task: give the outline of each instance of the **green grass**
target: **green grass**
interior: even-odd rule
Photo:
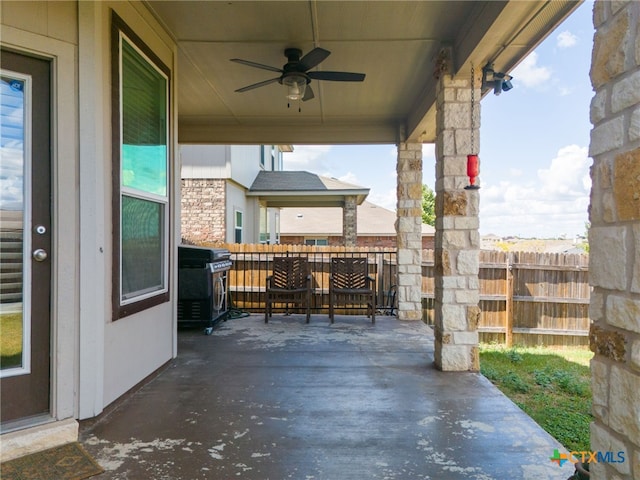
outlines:
[[[592,420],[591,409],[591,395],[589,361],[593,355],[590,351],[582,349],[554,349],[538,347],[506,349],[501,345],[484,345],[480,348],[481,373],[495,385],[530,416],[546,431],[555,438],[570,451],[590,451],[589,425]]]
[[[22,329],[22,313],[0,313],[0,368],[4,369],[13,367],[20,366],[22,361],[22,344],[23,340]]]

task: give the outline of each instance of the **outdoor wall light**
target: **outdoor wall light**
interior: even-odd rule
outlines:
[[[482,86],[483,89],[488,88],[493,88],[495,95],[500,95],[504,91],[510,91],[513,87],[511,81],[513,77],[507,74],[500,72],[495,72],[492,63],[488,63],[483,69]]]

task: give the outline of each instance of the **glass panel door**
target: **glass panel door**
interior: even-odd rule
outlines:
[[[10,431],[27,418],[34,422],[50,413],[51,365],[51,283],[52,253],[51,148],[51,63],[47,60],[31,57],[0,49],[0,169],[0,432]]]

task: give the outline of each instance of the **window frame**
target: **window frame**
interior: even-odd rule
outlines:
[[[328,237],[305,237],[304,240],[304,244],[308,246],[329,246]]]
[[[234,243],[240,243],[244,243],[244,212],[240,209],[234,209]],[[237,240],[238,231],[240,234],[241,241],[239,242]],[[241,220],[240,225],[238,225],[238,214]]]
[[[111,28],[112,104],[112,259],[112,320],[117,320],[170,301],[170,273],[172,240],[170,230],[173,200],[172,176],[173,172],[171,163],[172,153],[171,98],[171,71],[128,25],[112,10]],[[141,194],[133,188],[122,186],[122,149],[123,127],[121,103],[122,99],[122,44],[125,40],[145,61],[165,79],[166,85],[165,99],[166,195],[161,196],[150,193]],[[142,290],[140,294],[124,299],[122,292],[122,196],[149,201],[162,206],[161,230],[162,288],[146,292]]]

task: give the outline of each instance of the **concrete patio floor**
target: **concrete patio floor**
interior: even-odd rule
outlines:
[[[265,326],[262,314],[225,321],[208,337],[199,330],[179,331],[179,355],[165,370],[98,421],[81,425],[81,443],[107,471],[93,479],[176,479],[325,479],[329,480],[366,479],[567,479],[574,471],[568,461],[562,468],[548,459],[560,445],[478,373],[441,373],[433,367],[433,331],[421,322],[400,322],[394,317],[378,316],[374,325],[364,316],[340,316],[332,326],[325,315],[314,315],[308,325],[300,315],[276,316]]]

